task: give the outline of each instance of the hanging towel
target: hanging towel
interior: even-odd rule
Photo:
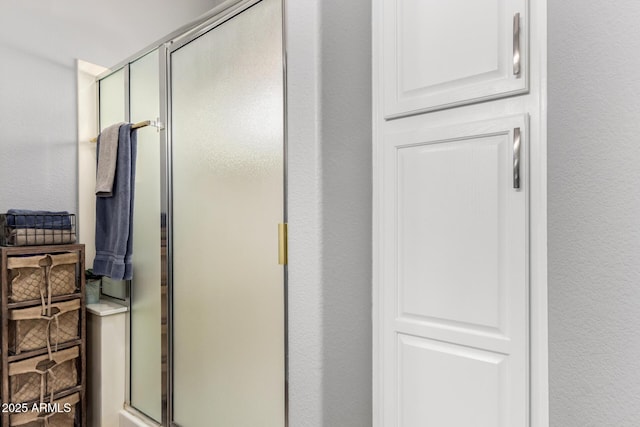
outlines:
[[[118,149],[119,129],[125,123],[118,123],[105,128],[98,137],[98,142],[97,155],[98,159],[96,179],[96,195],[99,197],[112,197],[113,185],[116,169]]]
[[[136,131],[131,129],[131,124],[123,124],[119,130],[116,175],[114,181],[112,197],[96,197],[96,229],[95,240],[96,254],[93,267],[94,274],[103,275],[110,277],[115,280],[130,280],[132,276],[132,240],[133,209],[137,140]]]

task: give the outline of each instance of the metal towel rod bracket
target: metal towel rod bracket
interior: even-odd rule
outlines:
[[[141,122],[135,123],[131,126],[132,129],[136,129],[148,126],[152,126],[157,128],[159,131],[165,129],[164,124],[158,120],[146,120]],[[97,137],[93,137],[88,141],[93,143],[97,142]]]

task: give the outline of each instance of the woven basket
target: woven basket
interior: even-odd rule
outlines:
[[[55,296],[73,293],[77,291],[76,280],[76,266],[80,258],[76,252],[53,255],[42,255],[27,257],[12,257],[8,258],[7,266],[10,276],[9,300],[15,302],[45,298],[50,295]]]
[[[74,347],[69,349],[53,353],[51,359],[46,355],[40,356],[17,362],[10,363],[8,372],[10,380],[10,399],[11,403],[27,402],[48,397],[53,393],[57,393],[78,385],[77,362],[79,355],[79,347]]]
[[[10,310],[9,315],[9,350],[15,354],[20,354],[21,352],[56,346],[79,338],[80,300],[76,299],[70,301],[51,304],[51,317],[41,315],[43,310],[41,306]]]
[[[10,417],[10,427],[73,427],[75,423],[76,406],[80,400],[79,392],[57,400],[54,403],[60,411],[65,411],[65,404],[71,410],[68,412],[60,412],[48,414],[34,411],[16,414]]]

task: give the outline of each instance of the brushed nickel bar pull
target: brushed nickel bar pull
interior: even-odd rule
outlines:
[[[520,161],[521,139],[521,132],[520,128],[514,128],[513,143],[513,189],[520,189]]]
[[[515,76],[519,76],[521,72],[521,63],[520,40],[520,13],[515,13],[513,20],[513,73]]]

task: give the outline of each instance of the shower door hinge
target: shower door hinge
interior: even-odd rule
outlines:
[[[284,265],[288,264],[288,240],[287,223],[279,223],[278,226],[278,238],[279,246],[278,244],[279,252],[278,258],[279,260],[279,264]]]

